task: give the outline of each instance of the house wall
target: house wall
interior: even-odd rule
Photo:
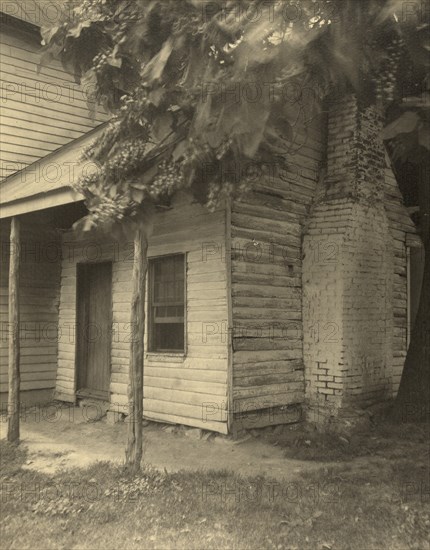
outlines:
[[[87,102],[92,90],[82,88],[75,83],[73,76],[64,71],[60,63],[54,61],[37,72],[41,57],[40,35],[36,32],[20,30],[18,26],[10,26],[5,19],[0,32],[0,53],[2,60],[0,68],[0,79],[1,117],[2,131],[0,141],[1,156],[0,169],[0,178],[6,177],[43,157],[90,130],[105,120],[105,115],[98,113],[92,120]]]
[[[308,114],[305,108],[293,131],[293,139],[283,156],[257,173],[255,191],[232,203],[231,214],[232,340],[233,352],[233,407],[235,422],[238,426],[259,426],[300,420],[301,414],[300,407],[292,407],[304,403],[305,385],[303,354],[302,288],[302,234],[323,168],[324,138],[324,122],[321,117],[310,122],[303,117]],[[252,172],[252,167],[242,166],[241,173]]]
[[[177,253],[187,253],[186,293],[187,297],[186,324],[187,354],[146,354],[144,372],[144,413],[146,418],[200,427],[222,432],[227,432],[228,337],[227,332],[228,309],[226,264],[218,246],[225,250],[226,219],[224,210],[210,214],[203,207],[191,203],[189,196],[178,196],[171,210],[156,214],[154,230],[149,242],[148,257]],[[76,323],[76,266],[78,262],[113,261],[112,301],[113,305],[112,355],[110,390],[111,411],[126,412],[130,339],[130,309],[133,248],[133,242],[118,242],[102,237],[83,241],[69,232],[63,236],[63,253],[59,325],[63,332],[58,345],[58,369],[55,396],[66,401],[75,401],[75,337],[69,333]]]
[[[57,336],[60,269],[60,240],[57,232],[49,227],[47,218],[39,214],[21,217],[21,240],[19,302],[20,309],[21,389],[23,401],[49,401],[55,386],[57,363]],[[8,389],[8,337],[10,329],[8,322],[8,272],[10,248],[9,243],[10,224],[8,220],[3,220],[0,227],[1,233],[0,305],[0,392],[2,401],[6,401]]]

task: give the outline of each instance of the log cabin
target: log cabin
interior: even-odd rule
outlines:
[[[419,296],[423,265],[422,245],[379,137],[382,120],[375,108],[361,106],[353,95],[328,101],[327,112],[311,120],[299,119],[290,148],[257,176],[253,191],[210,213],[184,192],[174,197],[169,208],[158,211],[149,243],[149,266],[147,280],[143,416],[148,419],[229,433],[236,429],[296,422],[306,418],[323,424],[396,395]],[[73,234],[72,225],[87,213],[82,199],[72,187],[89,167],[80,156],[98,133],[107,115],[89,116],[85,94],[57,64],[37,72],[42,14],[17,9],[2,19],[2,170],[0,218],[2,263],[0,285],[1,340],[0,394],[4,404],[8,397],[8,341],[16,334],[20,343],[20,395],[23,403],[43,403],[55,400],[75,404],[84,398],[101,402],[112,419],[127,415],[127,392],[130,346],[134,333],[130,310],[133,245],[102,234],[84,239]],[[12,286],[18,284],[19,318],[7,315]],[[9,259],[17,250],[20,262],[15,282],[8,280]],[[11,227],[19,221],[19,243],[10,241]],[[238,176],[248,168],[238,166]]]

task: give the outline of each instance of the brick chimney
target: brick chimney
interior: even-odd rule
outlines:
[[[320,423],[346,420],[364,406],[385,400],[392,392],[391,370],[393,317],[392,304],[393,280],[393,244],[384,204],[384,180],[385,152],[381,138],[382,118],[376,107],[361,106],[355,96],[350,95],[330,105],[328,121],[327,170],[323,192],[319,194],[312,209],[303,242],[303,306],[306,395],[310,420]]]

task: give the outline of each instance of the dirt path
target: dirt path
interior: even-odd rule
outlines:
[[[200,440],[200,430],[188,429],[177,430],[170,426],[150,423],[145,429],[145,446],[144,461],[155,467],[170,472],[181,470],[221,470],[226,469],[240,474],[254,476],[262,474],[278,479],[294,479],[300,472],[320,469],[325,464],[299,460],[285,459],[282,449],[252,437],[244,440],[234,441],[223,436],[206,435]],[[26,467],[47,473],[54,473],[68,468],[85,467],[97,461],[104,460],[122,463],[124,459],[124,452],[127,433],[127,425],[122,423],[112,425],[107,423],[105,418],[96,422],[88,422],[80,408],[71,408],[62,410],[61,416],[48,419],[38,411],[33,414],[28,414],[21,420],[21,440],[29,451]],[[5,434],[6,423],[1,425],[3,438]]]

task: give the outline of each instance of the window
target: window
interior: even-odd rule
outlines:
[[[184,255],[174,255],[150,260],[149,267],[149,280],[150,284],[149,299],[150,307],[149,330],[149,350],[155,352],[184,352],[185,337],[184,316],[185,306],[184,302],[185,276],[185,266]]]

